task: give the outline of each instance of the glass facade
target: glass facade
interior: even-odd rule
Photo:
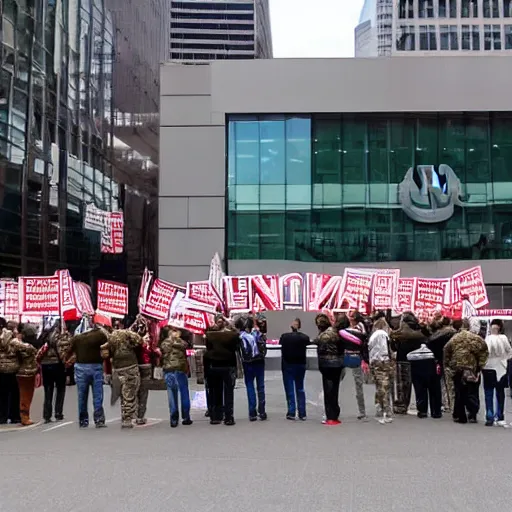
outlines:
[[[512,258],[512,112],[472,112],[463,113],[358,114],[257,116],[230,116],[228,120],[228,183],[227,228],[229,259],[269,259],[317,262],[373,262]]]

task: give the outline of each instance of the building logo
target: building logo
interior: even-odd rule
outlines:
[[[462,194],[462,187],[460,181],[451,167],[443,163],[437,169],[432,165],[420,165],[415,168],[410,168],[398,188],[399,201],[404,211],[413,221],[424,223],[437,223],[445,221],[452,217],[455,207],[463,204],[460,198]]]

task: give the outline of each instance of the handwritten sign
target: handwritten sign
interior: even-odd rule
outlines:
[[[20,315],[27,316],[40,316],[51,315],[60,316],[60,309],[59,276],[52,276],[50,277],[19,277],[19,299]]]
[[[122,318],[128,314],[128,286],[124,284],[111,281],[98,280],[97,285],[97,313],[112,317]]]
[[[489,300],[487,294],[483,278],[482,270],[480,266],[477,266],[455,274],[452,278],[452,303],[458,303],[462,301],[463,297],[467,296],[468,299],[475,308],[481,308],[489,304]]]

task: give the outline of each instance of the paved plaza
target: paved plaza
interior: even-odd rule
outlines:
[[[342,385],[341,397],[343,425],[339,427],[321,426],[322,408],[319,404],[321,382],[319,372],[312,371],[307,374],[308,422],[292,422],[285,419],[285,404],[280,373],[271,371],[267,375],[268,422],[248,423],[245,390],[241,385],[236,392],[236,427],[210,426],[202,410],[193,411],[194,426],[169,429],[166,392],[151,392],[147,426],[127,431],[120,429],[119,405],[110,409],[108,386],[105,397],[108,430],[79,430],[76,420],[76,387],[67,388],[64,422],[19,429],[0,427],[0,511],[13,512],[32,510],[58,512],[106,511],[245,512],[414,511],[509,511],[512,501],[511,463],[512,457],[512,429],[488,428],[480,425],[454,425],[449,418],[420,420],[412,416],[397,418],[392,425],[381,426],[372,419],[366,423],[358,422],[353,379],[349,372]],[[39,420],[42,407],[42,390],[37,390],[33,408],[35,420]],[[373,414],[373,385],[365,387],[368,413]]]

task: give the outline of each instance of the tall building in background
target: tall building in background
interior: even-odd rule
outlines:
[[[168,9],[166,0],[4,0],[0,5],[2,19],[0,85],[0,277],[16,277],[20,275],[49,275],[59,268],[69,268],[73,278],[93,284],[96,277],[107,277],[129,282],[132,274],[147,265],[156,265],[156,208],[157,182],[156,159],[158,144],[159,62],[164,59],[168,41]],[[84,229],[84,212],[88,203],[106,211],[124,210],[125,216],[125,252],[120,255],[100,254],[100,233]]]
[[[191,63],[222,59],[242,59],[271,58],[273,54],[268,0],[191,0],[179,1],[171,0],[170,39],[170,49],[169,54],[170,60]]]
[[[355,30],[355,57],[371,57],[387,55],[410,55],[412,51],[417,55],[472,55],[476,53],[485,54],[510,54],[512,49],[512,0],[366,0],[361,14],[360,23]]]

